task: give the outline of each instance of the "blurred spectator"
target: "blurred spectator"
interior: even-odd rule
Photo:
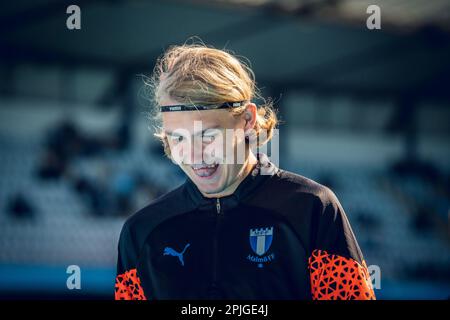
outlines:
[[[379,218],[375,214],[365,211],[358,210],[353,213],[355,216],[355,222],[358,226],[358,228],[362,230],[366,233],[369,234],[373,234],[373,232],[377,232],[377,231],[380,227],[381,222]]]
[[[12,196],[10,200],[7,208],[7,212],[12,216],[16,218],[25,219],[33,219],[35,216],[36,211],[35,210],[28,199],[27,199],[23,193],[19,192]]]
[[[59,153],[56,152],[52,149],[50,149],[45,151],[43,156],[38,165],[37,171],[37,175],[40,179],[45,180],[54,179],[58,179],[64,174],[66,167],[66,161],[64,157]]]
[[[96,216],[105,216],[108,207],[105,200],[104,191],[100,189],[93,183],[86,178],[82,177],[78,177],[73,180],[75,190],[81,196],[91,209],[91,213]]]
[[[430,210],[423,207],[418,207],[413,214],[412,220],[411,221],[412,227],[417,234],[427,234],[431,231],[432,231],[435,226],[433,218],[430,213],[431,213]]]
[[[139,210],[147,205],[153,200],[160,196],[166,192],[166,190],[160,187],[149,182],[141,173],[136,176],[136,189],[134,193],[134,201],[133,206],[134,204],[135,209]]]
[[[118,172],[113,176],[112,183],[112,191],[116,199],[116,208],[119,214],[122,215],[129,214],[132,209],[131,203],[131,199],[133,195],[135,188],[135,182],[134,177],[127,172]]]
[[[118,151],[122,151],[126,150],[129,146],[131,141],[130,130],[130,124],[128,120],[124,119],[120,124],[116,130],[116,131],[112,138],[110,143],[113,149],[117,150]]]

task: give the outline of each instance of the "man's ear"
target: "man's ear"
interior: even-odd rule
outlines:
[[[166,135],[164,133],[164,136],[162,138],[162,142],[165,155],[171,160],[173,161],[172,157],[171,152],[170,146]]]
[[[257,117],[257,108],[255,104],[254,103],[250,103],[246,105],[246,109],[243,114],[245,122],[244,131],[246,132],[249,130],[253,129],[255,125]]]

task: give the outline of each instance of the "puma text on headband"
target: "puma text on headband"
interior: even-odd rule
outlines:
[[[222,109],[227,108],[231,108],[240,107],[244,105],[249,101],[239,101],[237,102],[226,102],[218,106],[216,105],[177,105],[161,106],[160,109],[161,112],[187,111],[192,111],[199,110],[197,111],[205,110]]]

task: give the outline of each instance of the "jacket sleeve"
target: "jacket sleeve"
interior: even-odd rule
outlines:
[[[314,230],[311,252],[308,262],[308,267],[310,274],[311,294],[313,300],[374,300],[375,296],[367,267],[360,249],[345,213],[335,194],[327,188],[325,199],[322,203],[321,210],[313,220],[314,224],[312,229]]]
[[[138,258],[138,249],[133,241],[128,223],[125,223],[120,235],[118,247],[118,251],[117,270],[115,282],[115,300],[147,300],[143,290],[136,266]]]

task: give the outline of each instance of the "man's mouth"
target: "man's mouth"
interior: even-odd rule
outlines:
[[[199,177],[203,178],[207,178],[213,176],[214,173],[216,172],[219,165],[217,164],[213,164],[209,165],[205,164],[200,164],[198,165],[192,165],[191,167],[196,175]]]

